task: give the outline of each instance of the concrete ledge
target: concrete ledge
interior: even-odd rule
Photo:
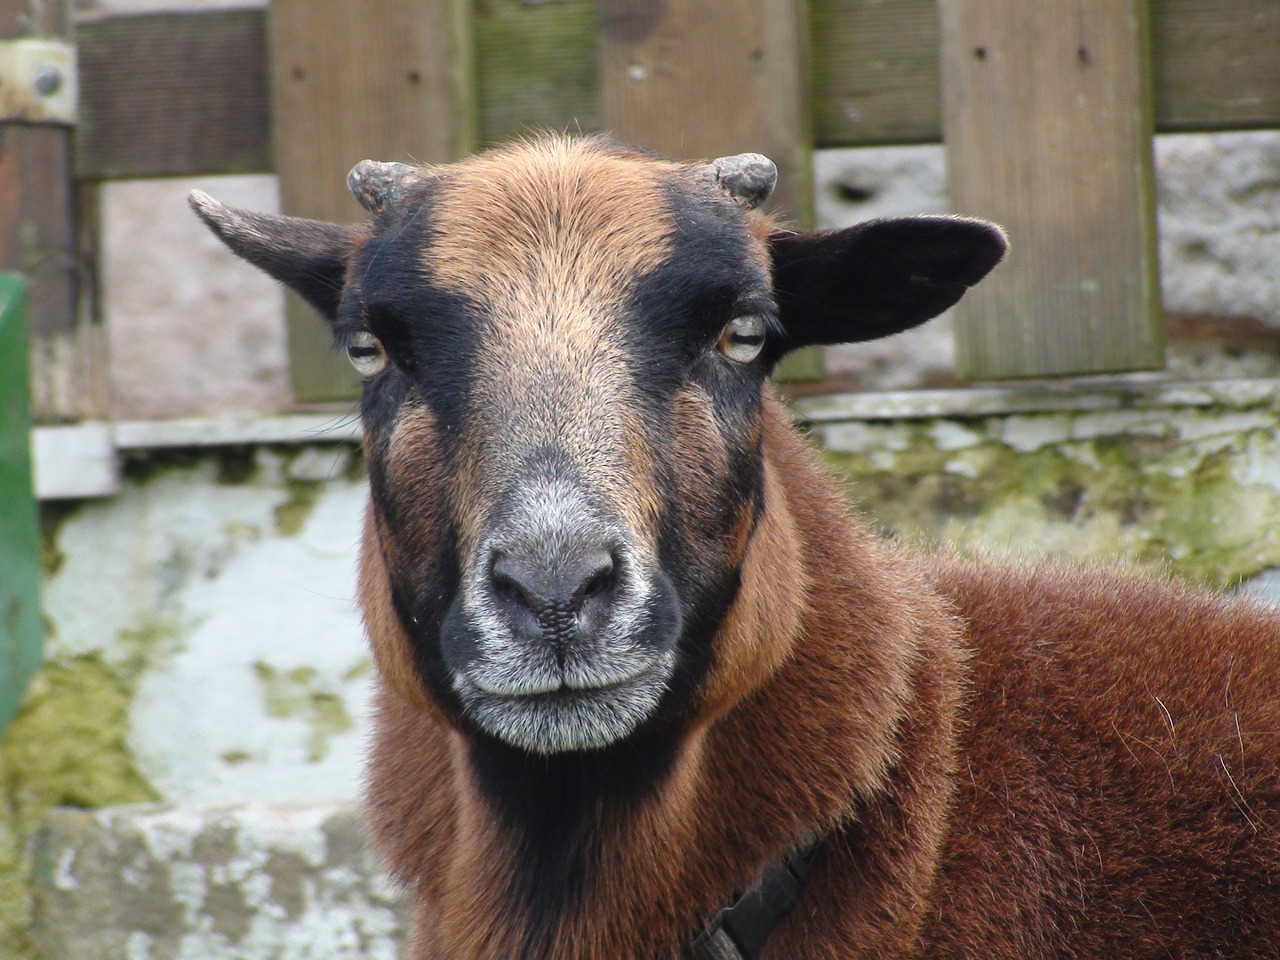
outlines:
[[[37,426],[31,434],[36,497],[43,500],[102,497],[116,494],[120,488],[120,453],[135,450],[269,444],[300,444],[361,441],[359,416],[351,411],[274,415],[248,415],[186,418],[167,420],[91,421],[73,425]]]
[[[351,805],[281,806],[251,804],[180,808],[146,805],[87,811],[63,809],[52,812],[37,837],[33,937],[43,957],[122,960],[393,960],[401,954],[407,933],[407,915],[401,895],[387,879],[368,848],[357,808]]]
[[[855,420],[875,421],[1055,412],[1074,412],[1188,407],[1236,410],[1280,406],[1280,380],[1268,378],[1217,380],[1171,380],[1157,373],[956,389],[827,394],[797,397],[790,405],[799,420],[815,424]],[[113,495],[120,489],[119,453],[134,450],[262,444],[298,444],[360,441],[361,429],[355,412],[331,412],[279,415],[251,415],[147,421],[91,422],[69,426],[36,427],[33,433],[33,457],[38,499],[81,498]]]
[[[919,390],[829,394],[797,397],[791,404],[799,420],[814,423],[850,420],[888,420],[986,416],[1010,414],[1168,408],[1220,408],[1232,410],[1280,406],[1280,380],[1269,378],[1217,380],[1170,380],[1158,374],[1136,376],[1075,378],[1024,384],[936,390]]]

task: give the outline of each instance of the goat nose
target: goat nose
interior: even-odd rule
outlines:
[[[575,617],[590,599],[607,591],[615,579],[618,566],[612,551],[602,548],[589,548],[556,558],[554,562],[528,556],[521,552],[495,551],[490,569],[495,591],[510,602],[533,613],[537,618],[544,631],[562,632],[572,624],[555,622],[561,619]]]

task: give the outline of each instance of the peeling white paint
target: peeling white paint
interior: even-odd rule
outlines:
[[[1004,419],[1000,425],[999,435],[1001,442],[1018,453],[1030,453],[1047,446],[1061,444],[1072,436],[1072,422],[1069,416],[1011,416]]]
[[[187,803],[240,800],[296,801],[343,800],[357,796],[372,676],[354,596],[354,566],[367,485],[347,476],[352,448],[328,445],[304,449],[291,459],[269,448],[258,448],[252,478],[240,483],[219,482],[215,451],[187,466],[164,467],[150,480],[129,480],[118,497],[85,504],[59,526],[57,544],[66,559],[45,585],[45,608],[54,628],[47,649],[52,658],[97,653],[123,670],[141,671],[131,709],[128,742],[145,776],[167,799]],[[300,507],[301,526],[293,536],[278,531],[277,511],[298,495],[289,483],[304,479],[311,502]],[[307,680],[288,688],[296,703],[273,699],[260,674],[264,669],[283,677],[302,670]]]
[[[951,420],[938,420],[929,426],[929,434],[938,449],[946,451],[959,450],[974,446],[984,441],[984,436]]]

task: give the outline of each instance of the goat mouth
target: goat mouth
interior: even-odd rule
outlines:
[[[560,684],[555,689],[532,692],[493,691],[484,689],[472,679],[457,684],[466,716],[484,732],[517,748],[537,754],[553,754],[604,748],[626,737],[654,713],[666,689],[666,671],[651,666],[626,678],[592,686]]]
[[[542,697],[570,696],[581,693],[606,693],[612,690],[620,690],[653,670],[657,664],[643,663],[625,672],[577,669],[562,669],[539,676],[528,675],[515,678],[489,676],[483,671],[474,671],[465,678],[473,686],[486,695],[503,699],[535,699]]]

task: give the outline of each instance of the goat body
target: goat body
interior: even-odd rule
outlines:
[[[872,535],[774,399],[764,377],[782,353],[807,344],[866,339],[909,327],[943,310],[1001,259],[1005,240],[992,226],[948,217],[879,222],[831,234],[788,234],[750,210],[771,184],[768,162],[750,155],[701,166],[668,163],[604,142],[546,139],[441,169],[361,163],[351,187],[374,217],[355,229],[234,211],[197,196],[197,210],[235,251],[300,291],[329,319],[367,377],[362,408],[372,492],[360,562],[360,597],[381,680],[366,802],[375,839],[414,896],[416,960],[666,958],[777,858],[815,835],[821,846],[799,904],[765,940],[762,958],[1280,957],[1280,616],[1266,608],[1126,575],[1047,566],[1016,568],[912,551]]]

